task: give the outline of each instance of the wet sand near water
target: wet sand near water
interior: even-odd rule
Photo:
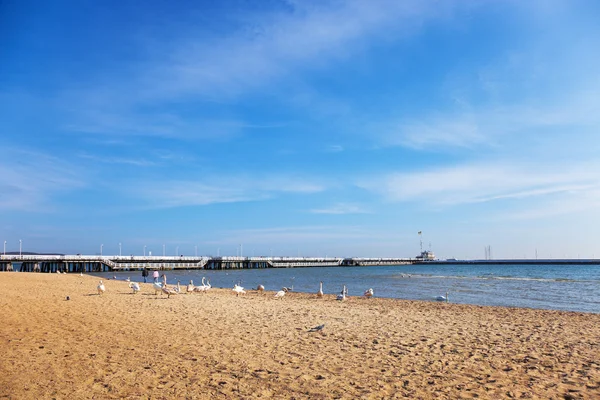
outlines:
[[[238,297],[229,289],[212,289],[206,293],[156,295],[150,283],[142,285],[141,293],[133,294],[125,281],[105,280],[106,293],[97,295],[98,277],[61,274],[5,273],[0,273],[0,307],[3,313],[0,328],[0,399],[56,398],[61,399],[97,398],[168,399],[176,398],[377,399],[410,398],[414,399],[505,398],[600,399],[600,314],[491,307],[356,297],[340,302],[331,294],[319,299],[313,294],[288,293],[281,299],[275,299],[273,290],[263,294],[250,290]],[[326,324],[321,331],[309,332],[311,327]]]

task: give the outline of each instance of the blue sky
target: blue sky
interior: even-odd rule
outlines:
[[[493,258],[523,258],[600,257],[600,52],[600,3],[593,1],[419,1],[415,0],[347,1],[76,1],[35,2],[10,0],[0,4],[0,241],[7,240],[7,251],[17,251],[21,238],[24,251],[99,254],[118,254],[120,242],[123,254],[162,253],[163,243],[167,254],[260,255],[411,257],[419,253],[419,230],[425,247],[443,258],[484,258],[484,246],[491,246]]]

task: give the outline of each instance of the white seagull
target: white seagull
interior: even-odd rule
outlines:
[[[190,283],[188,284],[186,289],[187,293],[190,293],[194,291],[195,289],[193,282],[193,280],[190,280]]]
[[[280,298],[284,297],[287,292],[288,292],[288,288],[284,287],[283,289],[279,291],[275,294],[275,298]]]
[[[163,287],[161,283],[159,282],[154,282],[153,284],[153,288],[155,291],[155,295],[158,295],[159,292],[162,292]]]
[[[323,296],[323,283],[321,280],[320,284],[319,291],[318,289],[317,296],[318,298],[322,298]]]
[[[435,300],[438,301],[445,302],[449,302],[448,292],[446,290],[446,294],[445,296],[441,296],[441,295],[436,297]]]
[[[372,288],[370,288],[364,292],[364,296],[367,298],[371,298],[374,294],[374,292]]]
[[[181,293],[181,289],[180,282],[178,279],[177,284],[177,286],[171,289],[173,291],[179,293]]]
[[[130,281],[129,286],[133,291],[133,295],[134,294],[140,291],[140,287],[138,283],[136,282],[131,282]]]
[[[98,286],[97,285],[97,290],[99,295],[102,295],[105,291],[106,290],[102,280],[100,280]]]
[[[257,291],[261,293],[263,293],[265,289],[263,285],[261,284],[260,283],[257,287]]]
[[[194,291],[200,292],[204,292],[208,289],[207,288],[205,281],[205,277],[203,277],[202,280],[202,285],[200,286],[196,286],[194,287]]]
[[[162,287],[162,293],[167,294],[168,298],[170,298],[170,295],[175,295],[179,293],[172,289],[168,288],[166,285]]]
[[[237,284],[235,284],[233,290],[236,294],[236,296],[239,296],[240,294],[244,294],[246,293],[244,289],[244,288]]]
[[[337,295],[336,300],[343,301],[346,299],[346,286],[344,285],[341,293]]]
[[[282,290],[284,290],[286,293],[290,291],[291,291],[295,290],[293,289],[295,277],[290,278],[292,279],[292,283],[291,287],[283,287]]]

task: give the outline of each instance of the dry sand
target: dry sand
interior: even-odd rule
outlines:
[[[230,289],[213,289],[206,294],[154,295],[151,284],[142,284],[142,293],[132,294],[126,282],[107,280],[104,295],[96,294],[97,277],[59,274],[0,273],[0,305],[2,310],[0,368],[0,398],[19,399],[37,398],[82,399],[134,398],[171,399],[175,398],[384,399],[407,397],[415,399],[504,398],[600,398],[600,314],[590,314],[353,297],[339,303],[330,295],[318,300],[315,295],[291,293],[277,300],[270,291],[263,295],[251,291],[237,298]],[[323,331],[308,333],[308,328],[325,323]]]

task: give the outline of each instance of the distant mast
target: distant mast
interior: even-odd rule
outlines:
[[[418,233],[420,241],[420,253],[416,258],[417,260],[426,261],[430,261],[435,260],[435,256],[433,252],[431,250],[431,241],[429,245],[430,249],[427,251],[423,251],[422,232],[423,231],[418,231]]]

